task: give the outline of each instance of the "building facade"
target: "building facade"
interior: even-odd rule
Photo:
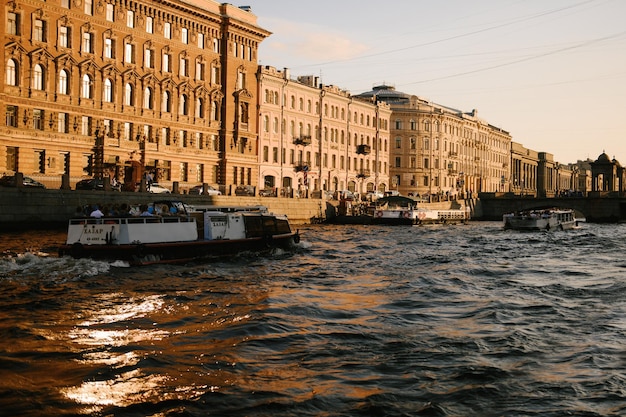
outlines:
[[[208,0],[136,1],[51,0],[45,1],[8,0],[3,6],[1,63],[5,81],[0,86],[0,104],[5,110],[5,121],[0,126],[0,172],[10,173],[19,171],[55,186],[62,176],[74,182],[85,176],[107,176],[134,185],[145,172],[151,172],[158,181],[168,184],[178,183],[183,189],[203,182],[223,186],[253,183],[258,175],[257,153],[256,78],[258,44],[271,33],[257,26],[256,17],[247,9]]]
[[[282,195],[319,193],[323,191],[336,191],[347,190],[363,194],[369,191],[386,191],[389,187],[389,119],[392,110],[384,103],[378,103],[353,97],[348,92],[331,85],[320,85],[318,77],[307,76],[291,79],[288,69],[280,70],[269,66],[259,67],[259,117],[260,121],[259,188]]]
[[[391,188],[405,195],[433,196],[438,195],[470,195],[479,192],[493,192],[506,190],[510,176],[509,168],[511,136],[505,131],[479,119],[475,110],[470,113],[466,113],[436,104],[415,96],[396,91],[394,87],[384,85],[376,87],[371,91],[360,94],[359,97],[368,98],[389,104],[392,110],[390,135],[391,139],[389,155]]]

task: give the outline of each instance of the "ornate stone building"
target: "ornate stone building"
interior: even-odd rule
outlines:
[[[345,91],[331,85],[320,85],[317,77],[308,76],[291,79],[288,70],[278,70],[272,66],[259,67],[259,94],[260,142],[259,163],[260,169],[259,188],[278,190],[285,196],[294,191],[306,192],[348,190],[363,193],[374,190],[383,191],[389,189],[389,119],[391,112],[389,105],[356,98]]]
[[[389,160],[390,166],[391,188],[405,195],[462,194],[503,191],[509,188],[510,174],[509,166],[511,137],[509,133],[478,118],[476,110],[468,113],[438,105],[413,95],[398,92],[393,87],[383,85],[357,96],[389,104],[392,110],[391,123]]]
[[[1,62],[4,78],[0,86],[0,104],[5,110],[5,120],[0,126],[0,173],[20,171],[54,186],[63,175],[71,184],[85,176],[111,176],[134,184],[145,170],[153,172],[159,181],[167,184],[178,183],[182,189],[202,183],[222,185],[253,184],[258,176],[257,151],[257,52],[259,43],[271,33],[256,25],[257,18],[250,10],[208,0],[149,1],[145,0],[52,0],[44,1],[10,0],[3,5]]]

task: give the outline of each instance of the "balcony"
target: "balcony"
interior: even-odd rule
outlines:
[[[358,178],[362,179],[370,177],[370,170],[368,169],[363,169],[359,170],[359,171],[357,175],[357,179]]]
[[[360,144],[362,145],[357,145],[357,148],[356,152],[357,154],[368,155],[371,153],[371,149],[370,145],[364,144]]]
[[[303,135],[305,136],[295,137],[293,139],[293,143],[296,145],[308,146],[309,145],[312,143],[312,140],[310,135]]]
[[[294,168],[295,172],[302,172],[302,171],[306,172],[309,170],[310,166],[310,161],[299,161],[295,163],[294,164]]]
[[[449,157],[452,158],[456,158],[458,156],[458,152],[452,151],[449,152]]]

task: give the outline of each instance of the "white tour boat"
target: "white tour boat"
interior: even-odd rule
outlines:
[[[177,263],[201,259],[227,256],[247,251],[256,252],[264,252],[276,248],[291,249],[301,240],[298,231],[293,232],[286,216],[269,213],[264,207],[246,208],[215,208],[185,213],[181,202],[161,202],[158,211],[162,215],[127,215],[101,218],[83,217],[70,219],[66,243],[59,248],[59,256],[70,255],[76,258],[85,258],[125,260],[132,264]],[[180,210],[170,210],[171,206],[177,204]],[[166,214],[172,211],[177,211],[177,214]]]
[[[470,218],[470,213],[468,209],[440,209],[420,207],[417,200],[410,197],[398,196],[387,196],[377,200],[372,221],[375,224],[403,224],[414,225],[430,223],[466,223]]]
[[[574,210],[570,209],[551,208],[545,209],[529,210],[506,214],[503,217],[503,223],[504,229],[523,230],[562,230],[571,229],[577,226],[577,221],[574,215]]]

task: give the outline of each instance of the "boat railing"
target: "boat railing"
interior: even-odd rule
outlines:
[[[147,224],[170,223],[182,223],[193,222],[196,220],[192,217],[182,216],[141,216],[139,217],[115,217],[109,218],[105,217],[101,218],[76,218],[70,219],[70,225],[88,225],[111,224]]]

